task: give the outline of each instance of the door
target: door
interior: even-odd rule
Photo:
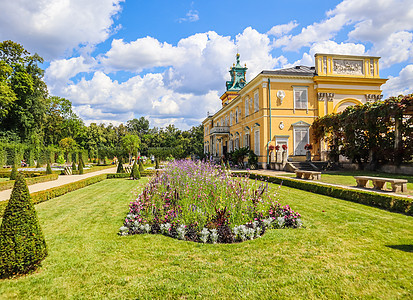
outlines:
[[[309,129],[307,128],[295,128],[294,131],[294,155],[306,155],[306,151],[304,148],[307,143],[308,145],[309,139]]]

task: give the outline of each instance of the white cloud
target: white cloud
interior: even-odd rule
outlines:
[[[333,41],[325,41],[318,43],[314,43],[310,48],[309,52],[304,52],[302,59],[295,62],[291,64],[287,65],[287,67],[298,65],[314,66],[315,63],[314,56],[317,53],[329,53],[333,54],[354,55],[365,55],[365,46],[361,44],[347,43],[337,43]]]
[[[199,12],[196,10],[191,10],[187,12],[186,17],[182,18],[181,17],[178,21],[179,23],[186,22],[195,22],[199,20]]]
[[[385,98],[392,96],[397,96],[401,94],[405,95],[413,93],[413,64],[410,64],[402,69],[397,77],[389,76],[389,79],[382,87]]]
[[[397,63],[410,60],[413,58],[413,33],[405,31],[399,31],[401,32],[392,33],[387,39],[377,43],[374,46],[371,50],[370,53],[374,55],[381,56],[380,64],[381,68],[385,68]]]
[[[25,48],[32,52],[36,52],[47,59],[60,57],[68,52],[81,46],[89,50],[99,43],[104,42],[115,29],[113,26],[113,18],[121,9],[120,3],[125,0],[90,0],[86,1],[82,0],[55,0],[51,1],[37,0],[15,0],[11,1],[0,1],[0,8],[1,13],[0,24],[0,39],[5,40],[9,39],[17,41],[23,44]]]
[[[179,64],[184,58],[184,52],[178,47],[174,47],[167,43],[161,43],[153,37],[145,37],[129,43],[126,43],[122,40],[113,39],[111,48],[101,59],[102,64],[112,70],[124,70],[136,72],[140,72],[145,69],[162,66],[169,66],[175,64]]]
[[[280,37],[288,33],[293,29],[298,26],[298,24],[295,19],[294,21],[289,22],[288,24],[284,24],[273,26],[267,33],[267,35],[275,36],[276,37]]]
[[[274,42],[274,47],[283,47],[283,50],[288,51],[297,51],[303,47],[307,47],[316,42],[320,42],[328,40],[334,37],[337,32],[346,24],[347,20],[346,16],[343,14],[338,14],[330,18],[319,23],[314,23],[302,29],[301,33],[297,35],[284,36]]]

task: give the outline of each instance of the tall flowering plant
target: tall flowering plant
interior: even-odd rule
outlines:
[[[276,226],[285,227],[300,227],[299,215],[288,209],[279,214],[288,217],[289,221],[295,215],[294,222],[286,222],[281,225],[271,222],[264,225],[263,220],[275,219],[279,217],[271,214],[275,207],[280,207],[273,199],[277,196],[269,192],[268,183],[249,180],[249,176],[234,176],[224,168],[210,163],[196,162],[188,160],[170,162],[163,173],[155,175],[141,193],[130,203],[129,212],[121,229],[121,235],[140,233],[161,233],[178,238],[196,241],[224,242],[228,243],[243,239],[239,235],[240,231],[234,232],[234,228],[241,225],[254,230],[256,236],[261,234],[268,228]]]

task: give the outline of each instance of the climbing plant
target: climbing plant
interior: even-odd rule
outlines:
[[[413,93],[406,96],[391,97],[383,101],[368,103],[361,105],[347,107],[343,112],[336,114],[332,114],[316,119],[312,126],[313,132],[317,140],[323,139],[328,145],[330,149],[329,160],[337,162],[340,154],[346,157],[352,161],[360,164],[369,161],[373,163],[378,163],[393,162],[398,164],[404,161],[410,161],[413,157],[413,118],[411,112],[413,105]],[[398,126],[400,143],[395,148],[396,140],[396,127]],[[395,126],[398,121],[399,125]]]

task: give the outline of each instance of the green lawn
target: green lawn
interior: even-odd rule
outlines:
[[[392,174],[379,172],[365,171],[330,171],[322,173],[320,182],[322,182],[347,186],[356,186],[356,181],[353,176],[369,176],[391,178],[406,179],[408,180],[407,187],[408,191],[401,194],[413,195],[413,176],[397,174]],[[391,184],[387,182],[387,190],[391,191]],[[282,176],[295,177],[294,173],[284,175]],[[373,187],[370,180],[367,186]]]
[[[8,181],[10,179],[8,178],[0,178],[0,182]]]
[[[48,244],[49,255],[36,273],[16,279],[0,281],[0,299],[58,299],[62,298],[83,299],[149,299],[153,298],[270,299],[349,299],[359,298],[411,299],[413,292],[412,272],[413,268],[413,218],[350,202],[283,187],[280,200],[302,214],[305,228],[293,230],[273,230],[266,233],[262,238],[238,244],[207,245],[181,241],[159,235],[140,235],[121,237],[116,234],[126,214],[132,188],[144,184],[147,179],[143,179],[138,182],[118,179],[104,181],[35,206]]]

